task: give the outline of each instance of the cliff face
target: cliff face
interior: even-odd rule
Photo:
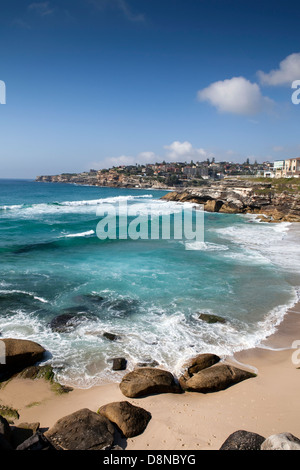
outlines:
[[[211,183],[199,188],[189,188],[182,191],[176,191],[166,194],[162,199],[174,201],[199,203],[204,205],[204,210],[209,212],[232,213],[249,213],[261,215],[261,219],[265,221],[274,222],[288,221],[289,222],[300,222],[300,191],[292,188],[281,191],[270,183],[258,183],[250,181],[234,180],[224,180],[221,182]]]
[[[140,188],[164,189],[168,189],[167,185],[158,181],[155,178],[151,179],[140,176],[127,176],[114,170],[107,171],[101,171],[87,172],[76,174],[64,174],[49,176],[38,176],[36,179],[37,182],[45,182],[64,183],[79,184],[114,187],[133,188]]]

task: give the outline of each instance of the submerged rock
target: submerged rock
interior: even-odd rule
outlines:
[[[82,409],[73,413],[58,420],[54,426],[45,433],[45,437],[59,450],[100,450],[104,448],[109,448],[113,445],[115,428],[112,423],[104,416],[91,411],[88,409]]]
[[[63,314],[61,314],[53,318],[49,324],[50,327],[53,332],[66,333],[77,326],[82,322],[86,320],[88,314],[85,310],[80,310],[80,308],[74,307],[76,308],[65,309]]]
[[[226,320],[222,317],[217,315],[211,314],[200,313],[198,318],[203,321],[210,324],[217,323],[226,323]]]
[[[116,341],[121,339],[121,337],[120,336],[113,333],[108,332],[104,332],[102,336],[107,339],[111,341]]]
[[[101,302],[105,300],[104,297],[101,296],[97,294],[82,294],[80,295],[75,297],[74,300],[79,301],[83,301],[83,302],[87,300],[87,301],[95,303]]]
[[[151,418],[151,414],[143,408],[138,407],[131,404],[127,401],[120,402],[116,402],[110,403],[99,408],[98,413],[101,414],[118,426],[118,427],[126,438],[134,437],[143,433],[147,426]]]
[[[76,322],[76,315],[72,314],[62,314],[52,319],[49,325],[52,331],[61,333],[63,332],[67,332],[70,328],[75,326]]]
[[[164,370],[152,368],[140,368],[133,371],[124,376],[120,384],[120,388],[123,394],[128,397],[133,398],[162,393],[182,393],[181,387],[177,384],[173,375],[169,372]]]

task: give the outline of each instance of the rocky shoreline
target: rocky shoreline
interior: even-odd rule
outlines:
[[[122,400],[101,405],[96,412],[86,408],[82,408],[61,418],[48,429],[41,429],[39,422],[13,424],[19,418],[18,411],[0,404],[0,450],[9,450],[125,450],[117,443],[143,434],[152,418],[151,413],[142,407],[134,405],[127,400]],[[212,353],[197,355],[185,364],[183,374],[178,380],[168,371],[154,367],[144,367],[136,368],[124,376],[119,385],[119,389],[124,396],[131,399],[163,394],[184,394],[190,392],[201,394],[213,394],[221,390],[225,390],[257,375],[244,368],[237,368]],[[0,386],[5,387],[7,382],[17,377],[24,379],[54,381],[51,367],[43,365],[47,351],[40,345],[32,341],[16,339],[3,339],[6,349],[6,364],[1,364],[0,371],[5,380]],[[291,433],[279,433],[266,438],[257,433],[238,429],[228,437],[218,450],[300,450],[300,440]],[[72,389],[65,390],[61,389],[58,393],[72,393]]]
[[[272,182],[246,178],[228,178],[221,180],[202,180],[197,187],[190,187],[190,182],[186,181],[183,186],[179,187],[170,186],[153,178],[146,178],[133,176],[128,177],[111,170],[106,173],[97,172],[77,174],[65,174],[50,176],[40,176],[36,178],[36,182],[44,182],[61,183],[107,187],[135,189],[154,189],[170,191],[161,199],[169,201],[188,202],[204,205],[204,210],[208,212],[214,212],[236,214],[255,214],[265,222],[300,222],[300,186],[297,179],[276,179]]]
[[[130,176],[126,176],[115,170],[97,171],[79,173],[77,174],[67,173],[56,175],[45,175],[36,177],[36,182],[53,183],[62,183],[93,186],[118,188],[139,189],[156,189],[160,190],[169,189],[168,185],[158,179],[132,175]],[[175,189],[173,186],[171,189]]]
[[[220,182],[211,182],[204,186],[193,188],[187,188],[170,192],[162,197],[162,200],[184,202],[189,202],[204,205],[204,211],[234,214],[244,214],[248,213],[257,215],[263,222],[300,222],[300,194],[298,185],[294,186],[293,183],[288,184],[283,188],[276,184],[243,180],[234,179],[236,180],[224,180]]]

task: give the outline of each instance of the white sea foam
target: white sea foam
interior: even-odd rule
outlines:
[[[3,212],[2,216],[9,217],[32,218],[39,216],[47,215],[80,213],[81,214],[86,213],[95,214],[97,209],[100,206],[104,204],[111,204],[140,202],[146,200],[146,201],[153,198],[153,196],[149,194],[144,195],[137,195],[119,196],[104,198],[89,200],[68,201],[48,203],[13,205],[0,206],[0,208]]]
[[[233,252],[225,256],[235,257],[238,260],[251,261],[265,263],[270,262],[290,271],[299,273],[300,259],[300,233],[299,229],[291,230],[293,225],[289,223],[281,223],[275,224],[256,222],[253,223],[233,225],[222,229],[212,229],[213,232],[217,233],[220,239],[226,239],[235,245],[237,245],[244,251],[239,253]]]
[[[83,233],[67,234],[62,236],[68,238],[85,237],[90,236],[96,233],[95,232],[94,230],[89,230],[91,231],[81,232]]]
[[[7,294],[7,295],[16,293],[18,294],[22,294],[30,296],[39,301],[43,303],[47,303],[49,302],[45,299],[31,292],[24,291],[20,290],[12,289],[14,290],[1,289],[0,292],[0,294]]]
[[[226,251],[229,249],[228,246],[220,244],[205,242],[195,241],[191,241],[193,242],[184,242],[186,250],[208,251]]]

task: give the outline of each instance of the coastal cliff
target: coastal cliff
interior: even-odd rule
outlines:
[[[192,181],[182,181],[175,187],[156,177],[146,177],[142,175],[129,175],[114,168],[109,170],[93,170],[81,173],[67,173],[50,176],[37,176],[36,181],[41,182],[64,183],[105,187],[172,190],[162,198],[171,201],[200,203],[204,205],[205,210],[209,212],[232,213],[249,213],[261,215],[262,220],[272,222],[286,221],[291,222],[300,222],[300,179],[295,178],[285,179],[234,178],[218,180],[197,180],[197,186],[192,186]]]
[[[168,193],[161,198],[169,201],[190,202],[204,205],[204,210],[208,212],[233,213],[250,213],[260,215],[263,221],[274,222],[300,222],[300,200],[299,181],[281,180],[275,180],[272,182],[265,182],[236,179],[232,180],[224,180],[220,182],[207,182],[205,186],[194,188],[187,188]]]
[[[47,176],[38,176],[35,181],[40,182],[67,183],[83,185],[89,185],[105,187],[137,188],[146,189],[152,188],[153,189],[168,189],[169,186],[157,178],[151,177],[147,177],[140,175],[127,175],[116,169],[112,169],[108,170],[101,170],[97,171],[93,170],[89,172],[77,173],[64,173],[59,175]]]

